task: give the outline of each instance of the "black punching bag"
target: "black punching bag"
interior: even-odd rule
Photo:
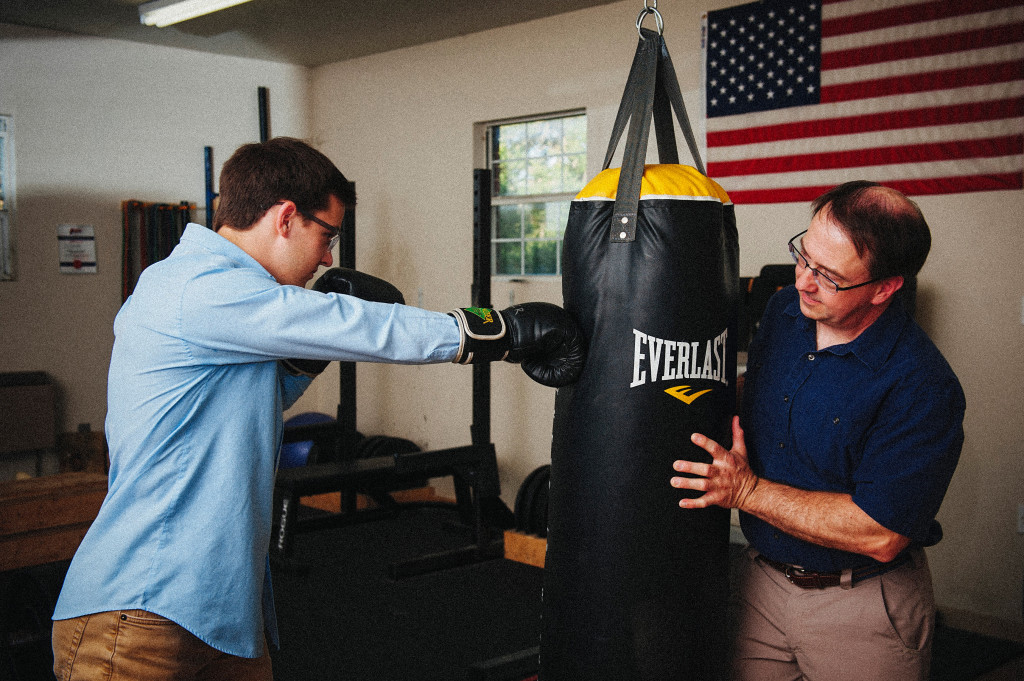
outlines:
[[[683,492],[670,486],[674,459],[711,460],[688,440],[692,432],[702,432],[725,446],[731,446],[730,420],[735,410],[738,241],[733,207],[724,189],[694,168],[677,164],[669,103],[674,106],[696,162],[700,164],[662,36],[643,30],[604,168],[573,201],[564,238],[563,305],[578,322],[588,341],[587,363],[579,382],[557,393],[550,477],[548,533],[543,592],[543,627],[540,645],[540,681],[711,680],[725,678],[729,512],[723,509],[683,510],[677,506]],[[643,166],[653,110],[661,165]],[[627,118],[631,122],[621,169],[607,169]]]

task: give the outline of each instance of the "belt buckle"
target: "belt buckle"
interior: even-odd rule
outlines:
[[[793,578],[803,578],[808,576],[806,570],[798,566],[786,564],[785,567],[784,574],[791,583],[795,583]]]
[[[822,588],[822,586],[819,573],[802,568],[802,567],[786,564],[784,575],[790,583],[801,588],[808,588],[807,583],[797,583],[797,579],[809,580],[813,580],[814,587],[818,588]]]

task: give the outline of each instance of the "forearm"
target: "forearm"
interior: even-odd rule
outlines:
[[[885,528],[861,510],[848,494],[802,490],[761,478],[739,509],[755,516],[788,534],[808,542],[834,549],[865,555],[882,562],[890,561],[909,544],[909,539]]]
[[[670,482],[674,487],[705,492],[701,497],[680,499],[681,508],[704,508],[713,505],[744,511],[801,540],[829,548],[865,555],[883,562],[892,561],[909,543],[909,539],[884,527],[857,506],[849,494],[803,490],[757,476],[748,464],[744,435],[737,416],[732,421],[733,450],[727,450],[698,432],[691,436],[691,441],[709,453],[713,460],[711,464],[682,460],[674,461],[673,470],[686,475],[673,477]]]

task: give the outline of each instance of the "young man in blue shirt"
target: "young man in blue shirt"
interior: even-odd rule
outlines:
[[[298,139],[280,138],[241,147],[224,165],[214,231],[191,223],[169,257],[148,267],[114,321],[115,338],[109,370],[106,433],[110,454],[108,495],[70,565],[53,618],[54,671],[58,679],[164,680],[177,679],[271,679],[267,641],[277,642],[268,557],[276,460],[283,433],[283,414],[330,360],[406,363],[520,361],[531,378],[550,386],[573,381],[583,361],[578,334],[560,307],[531,302],[505,310],[457,310],[448,315],[396,304],[391,285],[363,273],[332,268],[312,290],[304,288],[321,266],[330,267],[345,210],[356,202],[353,187],[328,158]]]
[[[947,362],[906,310],[897,292],[920,271],[930,248],[930,232],[918,206],[897,191],[868,182],[848,182],[815,200],[810,227],[789,242],[796,265],[796,284],[779,292],[770,302],[749,352],[741,417],[734,418],[732,451],[696,433],[691,440],[712,455],[712,464],[676,461],[674,470],[691,475],[671,478],[673,487],[704,492],[700,497],[680,501],[682,509],[712,505],[739,509],[743,531],[750,544],[739,587],[741,610],[734,657],[734,679],[765,681],[802,678],[812,681],[927,679],[934,622],[932,583],[923,548],[938,543],[942,531],[935,517],[956,466],[963,441],[964,392]]]

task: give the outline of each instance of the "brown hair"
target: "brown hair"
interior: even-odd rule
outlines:
[[[287,137],[277,137],[264,142],[243,145],[226,161],[221,172],[219,203],[213,222],[214,231],[226,225],[238,229],[247,229],[257,222],[276,201],[292,200],[300,212],[309,213],[327,209],[330,195],[334,195],[347,207],[355,205],[356,200],[354,187],[325,155],[301,140]]]
[[[833,222],[844,229],[862,258],[867,254],[867,262],[870,276],[875,280],[900,275],[906,280],[913,279],[925,263],[931,244],[930,230],[918,205],[897,190],[872,182],[860,180],[839,185],[816,199],[812,204],[812,216],[825,210]]]

